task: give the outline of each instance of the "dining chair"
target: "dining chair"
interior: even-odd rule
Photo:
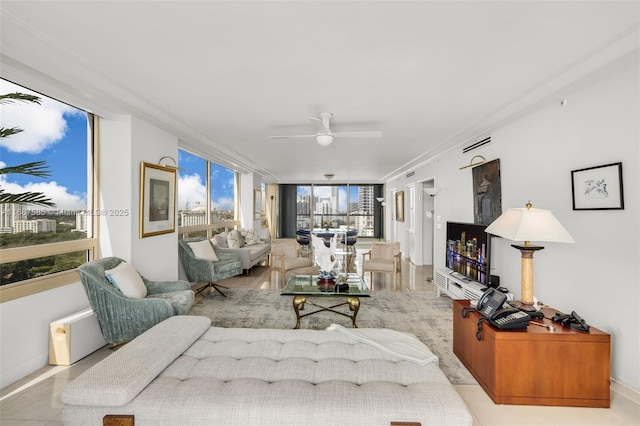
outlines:
[[[317,233],[316,236],[324,240],[324,243],[326,247],[330,247],[330,242],[332,237],[333,238],[335,234],[332,232],[319,232],[321,233]]]
[[[312,252],[311,247],[311,231],[303,229],[298,229],[296,232],[296,239],[299,245],[299,249],[301,254],[305,257],[309,257],[309,254]]]

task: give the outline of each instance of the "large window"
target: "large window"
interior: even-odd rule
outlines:
[[[211,162],[183,150],[179,150],[178,157],[178,162],[180,169],[178,175],[178,224],[181,234],[187,234],[191,236],[206,236],[232,228],[237,224],[236,217],[236,198],[237,176],[234,171]]]
[[[7,81],[0,79],[0,123],[2,130],[0,141],[0,249],[0,300],[5,301],[76,281],[75,268],[91,258],[96,248],[93,221],[94,215],[92,195],[93,187],[93,116],[81,110]]]
[[[359,229],[359,236],[368,237],[377,237],[379,227],[375,226],[381,216],[377,214],[375,197],[376,191],[381,192],[381,185],[297,185],[296,214],[296,228],[301,229],[309,229],[325,227]]]

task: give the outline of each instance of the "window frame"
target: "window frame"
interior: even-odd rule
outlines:
[[[205,179],[206,185],[206,212],[207,224],[184,226],[178,226],[178,234],[180,239],[188,238],[191,233],[198,233],[206,230],[207,238],[211,238],[216,234],[222,232],[228,232],[240,226],[240,221],[238,220],[240,208],[240,178],[238,172],[225,166],[182,148],[178,149],[202,159],[206,162],[206,175]],[[211,223],[211,167],[212,163],[230,170],[234,172],[234,220]],[[179,183],[176,190],[179,191]]]
[[[87,238],[64,242],[0,249],[1,259],[2,264],[85,250],[87,255],[87,261],[95,260],[98,256],[99,220],[98,215],[91,215],[92,236]],[[76,268],[0,286],[0,303],[2,303],[29,296],[56,288],[75,283],[81,281]],[[86,194],[89,200],[87,208],[95,212],[98,208],[99,180],[99,117],[85,110],[87,117],[89,129],[88,134],[92,139],[88,141],[87,170],[88,179],[87,188],[90,193]]]

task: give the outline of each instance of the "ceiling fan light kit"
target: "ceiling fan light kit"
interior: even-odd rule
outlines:
[[[382,137],[382,132],[378,131],[365,131],[343,132],[332,132],[330,125],[330,121],[333,115],[332,113],[326,112],[318,113],[318,118],[314,117],[308,117],[313,124],[320,123],[322,128],[317,134],[277,136],[271,136],[272,139],[299,138],[309,138],[314,137],[318,144],[324,147],[330,146],[333,142],[335,137],[342,138],[378,138]]]
[[[316,137],[316,142],[320,145],[324,147],[328,147],[333,142],[334,138],[331,134],[318,134]]]

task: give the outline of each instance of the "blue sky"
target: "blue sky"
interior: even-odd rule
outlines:
[[[87,152],[87,125],[86,114],[82,111],[0,79],[0,93],[4,94],[16,92],[34,94],[41,97],[41,105],[21,102],[0,105],[0,125],[5,128],[18,127],[25,129],[22,133],[0,140],[0,166],[13,166],[36,161],[46,161],[51,174],[50,178],[41,178],[18,174],[0,175],[0,186],[10,193],[31,192],[43,192],[55,202],[57,209],[79,210],[87,208],[86,196],[87,192],[86,160]]]

